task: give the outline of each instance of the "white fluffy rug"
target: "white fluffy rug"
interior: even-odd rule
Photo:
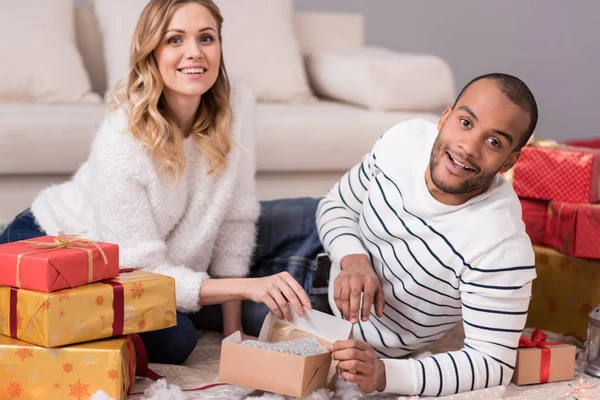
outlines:
[[[180,366],[151,364],[151,368],[159,374],[165,377],[166,381],[157,383],[139,378],[136,382],[129,400],[230,400],[290,400],[283,396],[230,385],[211,386],[204,390],[194,390],[218,382],[218,375],[221,334],[199,331],[199,338],[197,347],[185,364]],[[570,382],[560,382],[520,387],[513,384],[506,387],[497,387],[461,394],[443,397],[444,400],[477,400],[481,399],[542,400],[554,399],[569,400],[600,399],[600,380],[583,374],[582,353],[578,351],[579,355],[577,371],[574,380]],[[360,393],[353,384],[339,381],[334,392],[323,389],[315,392],[304,400],[346,400],[363,399],[408,400],[409,398],[401,396],[380,394],[367,396]],[[426,356],[429,352],[437,353],[459,349],[463,346],[464,334],[461,325],[425,349],[419,356]],[[581,346],[581,344],[573,339],[550,334],[548,339],[552,341],[560,340]],[[93,400],[107,400],[106,398],[98,397]],[[167,382],[173,386],[167,388]]]

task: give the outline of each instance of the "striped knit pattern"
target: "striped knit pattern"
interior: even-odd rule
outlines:
[[[383,286],[386,302],[383,318],[378,318],[372,313],[369,321],[355,325],[354,337],[369,342],[386,365],[387,392],[409,395],[439,396],[509,383],[514,369],[518,339],[524,327],[531,290],[531,281],[535,276],[533,251],[522,222],[519,202],[510,185],[503,177],[497,176],[487,191],[460,206],[446,206],[436,201],[427,190],[424,175],[437,130],[434,125],[424,121],[415,120],[396,125],[378,141],[371,152],[339,181],[321,202],[317,214],[317,222],[321,239],[336,266],[345,255],[359,253],[368,254]],[[399,359],[438,339],[460,320],[464,323],[466,338],[463,350],[433,356],[419,360]]]

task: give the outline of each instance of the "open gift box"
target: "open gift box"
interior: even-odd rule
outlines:
[[[223,339],[221,353],[219,376],[220,382],[238,385],[295,397],[303,397],[318,389],[326,386],[335,373],[335,367],[332,363],[331,353],[327,352],[326,347],[335,341],[349,339],[352,329],[352,324],[339,318],[313,310],[305,310],[305,317],[301,318],[292,310],[293,321],[280,320],[270,312],[264,322],[258,340],[262,342],[271,343],[313,337],[323,347],[323,353],[307,356],[289,354],[241,344],[241,333],[237,332]]]

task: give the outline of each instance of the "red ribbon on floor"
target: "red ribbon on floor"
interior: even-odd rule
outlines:
[[[128,344],[127,342],[129,357],[129,385],[127,391],[129,395],[135,381],[135,376],[145,377],[155,381],[164,377],[162,377],[148,367],[148,356],[143,342],[141,338],[138,334],[133,334],[128,336]],[[136,361],[134,365],[134,352]]]
[[[519,348],[537,348],[541,349],[540,383],[547,383],[549,378],[551,355],[551,350],[545,346],[561,344],[563,342],[546,342],[547,335],[544,332],[536,328],[532,334],[531,339],[523,336],[519,339]]]

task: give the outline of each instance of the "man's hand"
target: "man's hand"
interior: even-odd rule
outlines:
[[[363,294],[362,314],[362,321],[366,322],[369,318],[371,307],[374,302],[375,308],[375,312],[378,317],[382,317],[385,301],[381,283],[378,278],[367,255],[360,254],[344,256],[341,261],[341,272],[336,278],[334,282],[334,297],[336,305],[344,317],[352,323],[358,322],[358,316],[361,298],[361,294]]]
[[[385,364],[378,359],[372,347],[366,342],[349,339],[351,340],[337,341],[328,347],[328,351],[332,351],[332,358],[335,360],[340,360],[338,366],[342,371],[342,376],[348,381],[357,384],[362,392],[366,393],[370,393],[374,391],[383,391],[386,386]]]

